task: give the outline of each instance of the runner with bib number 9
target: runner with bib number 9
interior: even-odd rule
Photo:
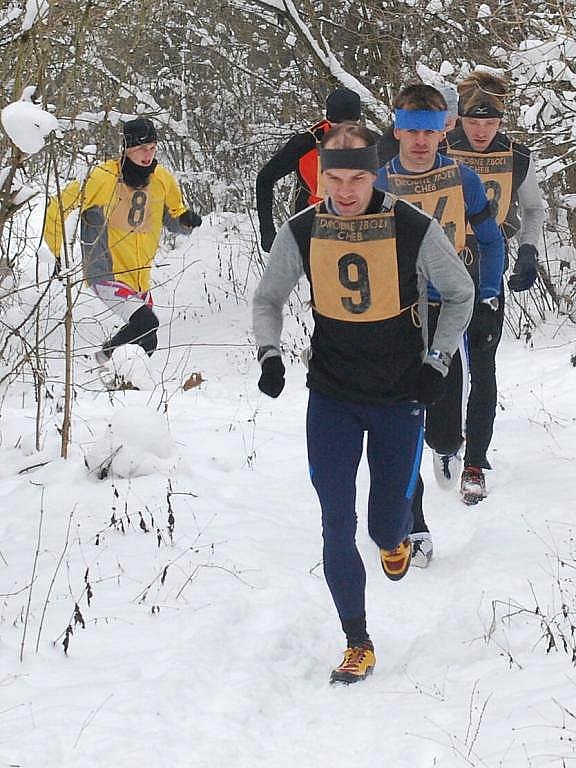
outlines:
[[[450,359],[469,321],[473,305],[473,283],[438,222],[414,206],[374,187],[379,162],[373,134],[354,123],[342,123],[324,134],[319,154],[326,199],[289,219],[279,230],[253,301],[254,330],[261,370],[258,386],[267,396],[278,397],[284,388],[284,367],[281,355],[282,310],[296,282],[305,275],[309,283],[314,324],[308,370],[307,442],[310,476],[320,502],[322,517],[324,573],[348,643],[342,663],[331,672],[331,683],[355,683],[371,673],[375,664],[374,648],[366,627],[365,598],[366,571],[356,544],[356,478],[366,432],[370,484],[368,530],[379,551],[379,559],[385,576],[396,582],[405,576],[411,561],[412,500],[417,481],[422,450],[424,406],[441,397]],[[436,330],[430,340],[419,318],[426,311],[427,283],[434,283],[442,299]]]
[[[537,182],[534,158],[528,148],[513,141],[500,130],[504,116],[507,85],[503,79],[490,72],[476,70],[458,84],[460,125],[447,135],[445,151],[447,155],[472,167],[482,179],[506,242],[514,236],[519,244],[517,257],[507,285],[512,292],[521,292],[531,288],[538,276],[538,244],[545,217],[545,204]],[[466,418],[466,446],[461,484],[462,500],[467,504],[475,504],[486,497],[484,469],[491,469],[487,454],[492,438],[497,405],[496,352],[501,338],[504,319],[504,290],[501,284],[498,296],[489,303],[478,302],[468,331],[471,385]],[[477,286],[479,278],[479,240],[468,232],[466,243],[468,257],[466,263]]]

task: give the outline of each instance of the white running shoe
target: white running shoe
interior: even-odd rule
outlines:
[[[411,564],[417,567],[424,568],[428,567],[433,556],[433,543],[429,532],[410,533],[410,538],[412,542],[412,557]]]
[[[435,478],[439,486],[445,490],[449,490],[457,485],[462,469],[462,458],[458,452],[451,455],[442,455],[433,450],[433,469]]]

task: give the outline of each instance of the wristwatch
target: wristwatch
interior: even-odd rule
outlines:
[[[445,352],[435,349],[431,349],[428,353],[428,358],[441,362],[447,370],[449,368],[451,363],[452,357],[449,353]]]
[[[262,363],[266,358],[274,356],[281,356],[280,352],[277,348],[272,345],[266,345],[258,348],[257,357],[258,362]]]
[[[499,307],[499,301],[498,297],[491,297],[489,298],[483,299],[482,298],[481,303],[488,305],[493,311],[497,311]]]

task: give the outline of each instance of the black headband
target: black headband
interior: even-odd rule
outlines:
[[[500,110],[490,101],[484,101],[476,104],[465,110],[461,98],[459,101],[458,115],[465,117],[478,118],[501,118],[504,116],[504,112]]]
[[[321,170],[324,171],[331,169],[346,169],[368,171],[376,176],[380,167],[376,144],[359,148],[333,149],[328,149],[321,147],[319,151],[320,157]]]

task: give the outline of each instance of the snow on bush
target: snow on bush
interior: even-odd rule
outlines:
[[[28,86],[24,91],[20,100],[12,103],[3,108],[0,114],[0,119],[5,132],[16,146],[24,153],[31,154],[38,152],[43,148],[45,138],[53,131],[57,131],[59,126],[55,116],[47,112],[31,100],[36,89],[35,86]]]
[[[153,409],[142,406],[127,406],[114,411],[105,429],[85,458],[88,468],[102,477],[111,475],[124,478],[148,475],[158,472],[169,474],[174,470],[178,460],[175,443],[170,433],[165,417]]]

